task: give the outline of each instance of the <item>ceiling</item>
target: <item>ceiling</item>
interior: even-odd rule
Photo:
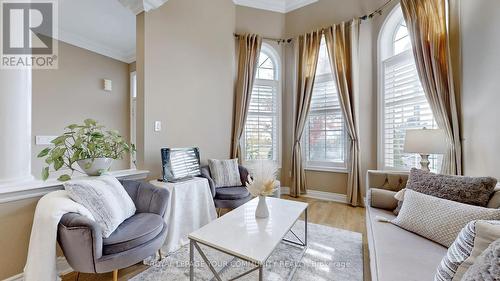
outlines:
[[[268,10],[276,12],[285,13],[295,10],[313,3],[317,2],[319,0],[233,0],[234,3],[241,6],[246,6],[254,8]]]
[[[128,63],[135,61],[136,28],[135,25],[136,17],[134,13],[120,4],[118,0],[58,0],[59,18],[59,29],[57,38],[61,41]]]
[[[59,29],[56,38],[62,41],[100,54],[128,63],[135,61],[135,55],[136,31],[135,22],[136,18],[134,13],[119,2],[137,2],[137,0],[130,1],[118,0],[58,0],[59,18]],[[319,0],[233,0],[234,4],[284,13],[297,9],[318,1]],[[159,2],[163,3],[167,0],[140,0],[139,2],[155,3]]]

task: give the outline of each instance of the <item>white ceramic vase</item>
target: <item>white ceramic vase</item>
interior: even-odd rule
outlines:
[[[113,158],[97,158],[93,159],[88,159],[78,160],[77,162],[80,167],[87,175],[92,176],[98,176],[102,174],[103,172],[107,172],[110,168],[113,162]]]
[[[256,210],[255,214],[256,218],[266,218],[269,216],[269,212],[266,200],[266,196],[259,196],[259,201]]]

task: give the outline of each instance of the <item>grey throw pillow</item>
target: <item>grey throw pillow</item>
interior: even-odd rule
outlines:
[[[500,210],[486,208],[464,204],[457,202],[439,198],[416,192],[410,189],[407,189],[404,196],[404,202],[398,216],[390,222],[402,228],[422,236],[449,248],[463,227],[472,220],[500,220]]]
[[[496,178],[488,177],[472,177],[437,174],[414,168],[412,168],[406,185],[406,189],[411,189],[418,192],[429,195],[466,204],[484,207],[486,207],[492,196],[497,182]],[[402,205],[402,201],[399,201],[397,207],[393,212],[397,216]]]
[[[478,257],[476,261],[467,271],[461,281],[496,281],[500,280],[500,239],[494,242]]]
[[[418,169],[412,168],[410,174],[406,187],[405,188],[429,195],[466,204],[484,207],[486,207],[494,190],[497,180],[491,177],[476,177],[460,176],[436,174]]]
[[[238,159],[220,160],[213,159],[209,159],[208,162],[211,176],[214,181],[216,187],[224,187],[241,186],[242,184],[239,171],[238,164]]]

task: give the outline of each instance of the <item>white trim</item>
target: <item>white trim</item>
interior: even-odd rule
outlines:
[[[17,186],[11,186],[4,188],[0,188],[0,204],[8,202],[16,201],[42,196],[52,191],[59,190],[63,188],[63,184],[55,179],[50,179],[46,181],[37,180],[29,181]],[[147,178],[149,171],[141,170],[129,169],[130,170],[125,170],[113,171],[109,174],[119,179],[128,179],[141,180]],[[80,179],[89,177],[85,175],[73,177]]]
[[[59,256],[61,257],[57,257],[56,265],[57,269],[57,272],[58,276],[62,276],[74,271],[68,263],[65,257],[63,256]],[[24,273],[20,273],[13,276],[7,278],[2,281],[23,281],[24,279]]]
[[[349,172],[349,170],[347,168],[343,167],[328,167],[310,166],[306,166],[304,169],[304,170],[309,171],[330,172],[335,173],[343,173],[348,174]]]
[[[85,38],[79,35],[70,32],[60,28],[58,36],[54,36],[57,40],[82,48],[102,55],[127,63],[131,63],[135,61],[135,48],[124,52],[120,51],[115,48],[110,47],[88,38]]]
[[[347,197],[345,194],[326,192],[309,189],[308,188],[307,194],[301,195],[301,197],[323,200],[327,201],[343,203],[347,204]],[[289,195],[290,193],[290,188],[288,187],[281,187],[281,194],[285,195]]]
[[[253,8],[266,10],[281,13],[287,13],[311,4],[316,2],[319,0],[283,0],[279,1],[259,0],[232,0],[236,5],[249,7]]]

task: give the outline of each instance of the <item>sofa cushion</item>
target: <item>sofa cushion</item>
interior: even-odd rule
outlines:
[[[472,220],[496,220],[500,219],[500,210],[486,208],[465,204],[428,195],[407,189],[404,195],[404,202],[397,218],[391,222],[405,229],[416,233],[434,241],[446,247],[451,245],[463,227]]]
[[[215,199],[225,200],[233,200],[245,198],[249,196],[250,194],[246,188],[247,187],[239,186],[235,186],[231,187],[217,188]]]
[[[398,200],[394,198],[394,197],[396,193],[395,191],[377,188],[372,188],[368,191],[367,195],[368,201],[371,206],[375,208],[379,208],[387,210],[393,210],[397,207],[398,201]]]
[[[156,214],[148,213],[138,213],[126,220],[121,224],[118,227],[108,238],[103,239],[103,254],[107,255],[119,253],[141,245],[151,240],[161,233],[164,226],[164,221],[162,217]]]
[[[374,281],[413,281],[432,280],[435,274],[436,269],[448,249],[438,244],[418,235],[402,229],[390,223],[378,221],[377,216],[393,219],[396,218],[391,211],[379,209],[368,206],[366,208],[367,235],[369,248],[372,279]]]
[[[491,197],[488,203],[487,207],[490,208],[496,208],[496,209],[500,208],[500,185],[497,184],[497,185],[494,190],[494,192]]]

